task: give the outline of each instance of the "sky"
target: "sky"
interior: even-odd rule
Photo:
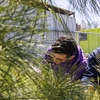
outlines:
[[[55,4],[56,5],[61,8],[63,8],[70,11],[75,12],[76,20],[77,23],[81,24],[82,20],[82,19],[79,15],[77,11],[73,11],[71,7],[69,7],[69,2],[68,4],[67,0],[53,0]]]
[[[51,0],[54,1],[54,4],[59,7],[62,8],[66,9],[67,10],[71,10],[69,11],[75,12],[75,14],[76,22],[81,25],[82,25],[83,20],[82,22],[83,19],[84,21],[84,17],[81,16],[78,11],[73,11],[75,10],[70,7],[68,2],[66,1],[68,0]],[[92,19],[92,20],[98,23],[98,20],[100,20],[100,17],[95,16],[97,15],[92,15],[91,13]]]

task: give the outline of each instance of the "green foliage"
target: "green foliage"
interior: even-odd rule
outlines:
[[[26,5],[21,4],[21,2],[14,3],[16,2],[13,1],[9,3],[7,7],[5,7],[5,9],[1,11],[0,18],[0,27],[1,25],[0,31],[1,35],[0,33],[0,43],[1,45],[3,41],[4,43],[4,37],[9,33],[13,32],[17,32],[13,37],[13,39],[16,35],[16,37],[19,36],[22,38],[28,37],[28,35],[31,40],[32,36],[32,35],[38,33],[46,31],[46,29],[44,29],[44,23],[46,15],[45,17],[44,12],[44,10],[42,8],[40,9],[32,7],[30,7]]]
[[[38,93],[41,94],[39,98],[41,98],[43,100],[67,100],[65,99],[70,100],[70,99],[79,100],[77,99],[81,98],[81,100],[84,100],[83,94],[85,93],[83,92],[80,92],[80,89],[83,90],[81,86],[77,85],[78,83],[77,81],[77,84],[75,83],[70,82],[70,79],[68,75],[67,75],[63,77],[59,74],[55,74],[53,70],[49,68],[46,68],[46,70],[43,70],[42,77],[43,76],[41,79],[43,80],[40,80],[39,86],[40,86],[38,89],[39,90]],[[46,67],[44,65],[43,69]],[[77,89],[78,87],[79,89],[79,90]],[[82,94],[80,93],[84,93]],[[47,70],[49,71],[46,71]],[[41,87],[41,90],[40,88]]]
[[[47,30],[42,27],[44,27],[44,23],[46,16],[45,14],[44,16],[44,10],[40,9],[39,9],[22,4],[22,2],[14,0],[12,1],[13,0],[9,1],[6,6],[2,4],[6,2],[0,2],[2,6],[0,6],[0,60],[0,99],[7,99],[12,100],[20,98],[31,98],[31,95],[33,98],[34,90],[36,89],[34,85],[34,82],[28,77],[27,72],[29,72],[30,69],[31,71],[29,64],[34,62],[35,64],[34,58],[35,60],[35,55],[32,55],[33,52],[34,54],[34,49],[32,53],[28,53],[34,48],[34,44],[32,48],[31,46],[32,38],[34,34],[39,33],[46,31]],[[34,43],[34,40],[33,41]]]
[[[0,6],[0,99],[3,100],[21,100],[19,99],[28,100],[86,100],[87,98],[84,91],[83,87],[82,87],[80,82],[76,82],[72,83],[70,79],[70,76],[68,75],[62,77],[61,74],[56,74],[48,64],[43,64],[42,59],[37,57],[34,52],[35,46],[31,47],[31,43],[33,42],[34,44],[35,40],[32,39],[33,35],[47,31],[47,29],[44,29],[46,15],[44,14],[44,10],[41,5],[39,6],[39,2],[34,2],[35,7],[37,5],[34,9],[33,5],[32,0],[27,0],[29,1],[23,0],[9,0],[5,6],[2,3],[6,4],[2,1],[0,4],[3,6]],[[42,8],[38,10],[38,7]],[[98,95],[96,100],[98,99]],[[89,99],[87,100],[91,100],[93,99]],[[33,50],[32,51],[32,52],[29,51]],[[88,97],[89,98],[90,94]]]

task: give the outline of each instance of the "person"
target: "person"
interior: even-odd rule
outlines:
[[[95,49],[90,53],[89,57],[88,55],[87,66],[81,80],[83,84],[84,85],[88,85],[86,86],[90,85],[92,87],[96,87],[94,86],[100,85],[100,47],[99,47]]]
[[[51,64],[51,66],[56,72],[60,72],[63,75],[71,74],[70,75],[72,81],[77,81],[75,80],[81,79],[83,73],[87,64],[87,62],[84,54],[83,51],[80,46],[79,46],[74,38],[70,36],[62,36],[58,38],[55,42],[47,51],[44,57],[44,58],[46,62]]]

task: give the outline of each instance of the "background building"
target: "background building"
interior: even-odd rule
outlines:
[[[76,27],[77,29],[76,25],[77,26],[75,17],[75,13],[67,10],[65,9],[64,9],[54,6],[48,4],[44,5],[45,10],[46,9],[45,13],[47,16],[44,21],[48,24],[43,27],[49,30],[47,31],[49,32],[42,33],[42,38],[39,38],[40,34],[36,34],[35,37],[36,38],[43,42],[47,45],[51,45],[57,38],[63,35],[65,35],[69,33],[75,38],[76,38],[75,31],[77,30]],[[50,9],[52,9],[55,13],[56,11],[56,15],[51,12]],[[41,21],[43,21],[42,19]],[[43,40],[40,40],[41,39]]]

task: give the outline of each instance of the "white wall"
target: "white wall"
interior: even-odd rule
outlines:
[[[46,12],[48,16],[47,19],[48,29],[51,30],[58,30],[59,31],[64,30],[64,29],[60,21],[59,22],[51,12],[48,11]],[[64,22],[66,26],[67,28],[68,26],[69,31],[74,32],[76,31],[76,21],[75,17],[72,17],[65,15],[57,13],[58,18],[60,15],[60,17],[63,23]]]

